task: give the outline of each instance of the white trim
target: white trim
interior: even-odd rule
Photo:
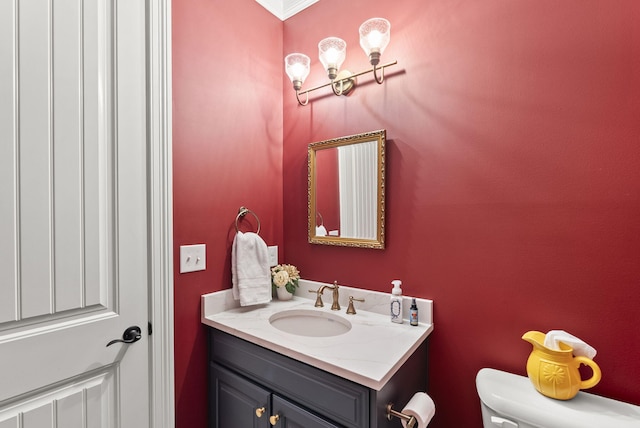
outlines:
[[[294,15],[310,6],[320,0],[284,0],[283,11],[284,9],[284,18],[283,20],[288,18]]]
[[[256,0],[257,4],[258,3],[270,12],[281,20],[284,20],[284,8],[282,0]]]
[[[150,350],[149,372],[150,382],[150,428],[174,428],[175,422],[173,287],[172,167],[172,145],[171,34],[171,0],[149,0],[148,5],[148,56],[147,87],[148,91],[149,197],[148,203],[149,211],[149,316],[154,329],[149,342]]]
[[[255,0],[271,13],[283,21],[319,1],[320,0]]]

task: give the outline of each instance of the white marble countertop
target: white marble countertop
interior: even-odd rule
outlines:
[[[325,284],[302,280],[293,300],[285,301],[274,300],[268,304],[243,307],[233,300],[231,290],[225,290],[202,296],[202,323],[297,360],[376,390],[380,390],[410,356],[417,349],[433,330],[432,315],[432,300],[417,299],[420,321],[418,326],[409,325],[407,318],[410,299],[406,295],[403,302],[405,318],[404,324],[391,323],[388,314],[389,294],[343,286],[339,287],[341,311],[331,311],[331,292],[324,294],[324,308],[314,308],[315,294],[307,292]],[[286,333],[275,328],[268,321],[273,314],[290,309],[307,309],[317,311],[325,311],[346,318],[353,327],[344,334],[328,337],[310,337]],[[349,295],[359,298],[364,298],[366,302],[355,302],[357,315],[346,315]]]

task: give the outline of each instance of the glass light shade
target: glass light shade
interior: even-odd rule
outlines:
[[[307,77],[308,77],[310,70],[310,58],[304,54],[298,53],[294,53],[286,56],[284,61],[285,63],[285,70],[293,84],[295,90],[299,90]]]
[[[328,73],[330,79],[334,80],[340,67],[346,58],[346,42],[340,38],[334,37],[330,37],[322,40],[318,43],[319,54],[319,58],[325,69]]]
[[[389,21],[383,18],[371,18],[363,23],[359,28],[360,40],[360,44],[366,54],[369,58],[371,64],[375,66],[379,63],[379,58],[389,43],[390,39],[390,25]]]

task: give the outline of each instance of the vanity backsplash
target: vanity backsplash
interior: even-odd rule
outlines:
[[[357,299],[364,299],[364,302],[355,302],[356,309],[389,316],[389,293],[378,292],[339,284],[340,288],[339,304],[346,309],[348,305],[349,295]],[[201,311],[202,317],[240,307],[239,303],[233,299],[231,289],[203,296]],[[294,296],[314,300],[316,296],[314,292],[322,286],[332,284],[308,280],[300,279]],[[428,299],[416,298],[419,314],[419,323],[433,324],[433,301]],[[413,296],[405,296],[403,298],[403,320],[409,321],[409,310]],[[328,292],[324,298],[325,304],[332,301]]]

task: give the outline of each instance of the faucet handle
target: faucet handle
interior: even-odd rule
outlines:
[[[316,301],[314,305],[316,307],[323,307],[324,305],[322,299],[322,294],[323,290],[322,287],[317,290],[307,290],[311,293],[316,293],[317,295]]]
[[[356,314],[356,311],[353,302],[354,300],[359,302],[363,302],[366,300],[364,299],[359,299],[352,297],[354,296],[349,296],[349,304],[346,313],[349,314]]]

